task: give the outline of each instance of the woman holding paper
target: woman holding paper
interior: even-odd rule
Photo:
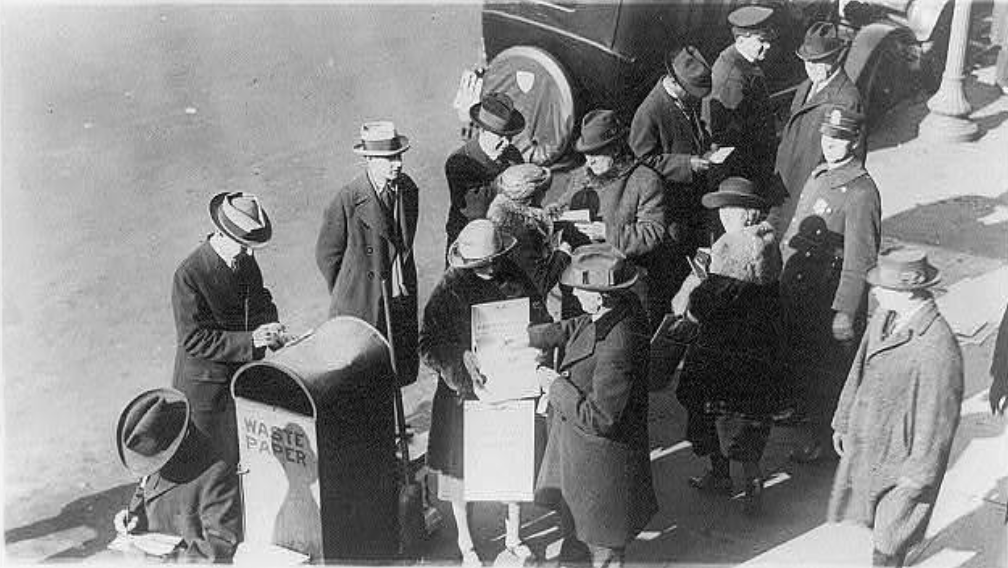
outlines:
[[[515,238],[502,232],[489,220],[481,219],[469,222],[448,250],[449,267],[436,287],[425,307],[419,345],[422,360],[438,374],[438,385],[434,396],[427,459],[429,467],[438,474],[438,497],[451,502],[458,532],[457,540],[464,565],[480,565],[469,528],[463,481],[463,401],[476,400],[485,380],[472,349],[472,306],[518,298],[530,298],[529,322],[544,322],[550,319],[535,287],[519,268],[505,256],[516,244]],[[518,505],[514,502],[508,509],[506,552],[521,560],[532,554],[520,541],[518,531],[520,521]]]
[[[563,347],[565,352],[558,372],[540,368],[540,383],[548,397],[552,413],[548,442],[536,486],[536,501],[559,510],[563,542],[560,554],[561,564],[591,561],[593,566],[622,565],[625,547],[649,521],[657,509],[650,468],[647,419],[648,411],[647,372],[649,339],[644,311],[637,297],[628,291],[638,278],[637,269],[609,244],[585,245],[575,250],[572,263],[561,277],[561,283],[571,286],[587,314],[557,323],[529,326],[530,345],[546,350]]]

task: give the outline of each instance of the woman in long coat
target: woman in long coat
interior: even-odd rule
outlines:
[[[923,539],[949,459],[952,442],[959,420],[964,385],[962,352],[951,329],[940,313],[928,289],[940,280],[940,274],[920,251],[898,250],[879,258],[879,264],[866,276],[880,305],[869,325],[843,388],[832,423],[834,448],[841,457],[831,493],[828,516],[830,521],[851,520],[873,528],[874,565],[901,566],[909,548]]]
[[[560,562],[586,561],[589,554],[593,565],[621,565],[625,547],[649,521],[658,508],[652,484],[648,446],[648,397],[647,388],[648,338],[643,310],[636,296],[626,291],[637,279],[636,269],[608,244],[580,246],[560,282],[571,285],[586,314],[557,323],[530,327],[530,344],[541,349],[564,348],[558,373],[541,369],[540,382],[547,394],[551,410],[549,438],[536,486],[536,501],[559,510],[563,543]]]
[[[480,376],[471,350],[471,307],[478,304],[524,297],[530,298],[530,321],[540,323],[550,319],[535,287],[518,267],[504,256],[515,244],[515,239],[496,228],[490,220],[480,219],[469,222],[448,251],[449,267],[434,290],[425,308],[419,343],[421,359],[438,375],[438,385],[434,395],[427,458],[428,466],[438,474],[438,497],[451,502],[458,529],[458,543],[464,564],[478,565],[479,560],[471,537],[463,488],[463,439],[464,400],[475,400],[474,381],[479,385]],[[513,549],[521,543],[509,542]]]

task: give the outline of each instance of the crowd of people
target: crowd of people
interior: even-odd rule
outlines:
[[[507,94],[488,92],[469,111],[478,134],[446,159],[448,202],[444,273],[421,313],[413,248],[420,192],[401,164],[411,142],[388,121],[365,122],[354,152],[366,159],[363,173],[336,192],[325,212],[316,247],[316,262],[331,295],[329,316],[353,316],[370,323],[390,340],[400,387],[415,382],[421,361],[436,375],[427,463],[437,475],[437,496],[451,503],[463,563],[479,564],[464,499],[463,406],[486,380],[471,349],[471,306],[514,298],[530,299],[528,344],[541,350],[537,378],[549,405],[548,435],[535,488],[535,501],[559,511],[562,564],[621,565],[628,544],[661,506],[650,475],[648,419],[650,340],[670,316],[697,330],[678,373],[677,396],[688,414],[685,437],[711,467],[688,483],[698,491],[727,496],[734,490],[730,462],[741,463],[745,512],[759,513],[764,480],[760,462],[773,426],[800,427],[804,440],[791,454],[798,463],[839,458],[828,514],[830,521],[852,520],[873,527],[876,565],[902,565],[909,549],[922,539],[948,460],[963,391],[963,364],[959,346],[928,291],[941,277],[923,252],[901,248],[881,255],[881,196],[864,163],[866,130],[857,88],[841,67],[845,46],[833,23],[814,23],[797,52],[810,78],[797,88],[779,144],[761,62],[775,40],[770,8],[746,5],[728,16],[735,39],[711,66],[694,47],[677,48],[666,55],[666,70],[625,128],[613,110],[596,108],[585,114],[574,148],[585,157],[554,203],[542,203],[555,178],[549,169],[527,162],[510,142],[527,124]],[[130,403],[119,421],[120,460],[143,480],[129,509],[115,518],[121,533],[144,529],[182,535],[181,557],[227,560],[240,538],[235,410],[227,385],[237,368],[290,341],[252,253],[271,240],[271,221],[258,197],[235,191],[214,196],[208,210],[216,230],[178,267],[171,296],[179,339],[173,389],[153,390]],[[531,556],[519,536],[519,503],[508,506],[506,550],[520,560]],[[879,306],[869,315],[869,290]]]

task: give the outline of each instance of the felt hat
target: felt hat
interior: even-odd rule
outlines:
[[[635,266],[628,261],[625,256],[610,244],[602,243],[582,245],[573,251],[571,262],[561,275],[560,283],[572,287],[592,291],[603,292],[620,290],[628,288],[638,280],[638,272]]]
[[[498,257],[508,252],[516,243],[516,238],[500,230],[492,221],[485,219],[477,219],[467,223],[449,249],[448,254],[448,262],[451,267],[458,268],[474,268],[488,264]]]
[[[747,179],[740,177],[729,177],[721,182],[717,191],[706,194],[702,197],[702,204],[709,209],[715,209],[723,207],[736,207],[756,209],[762,209],[766,207],[766,201],[755,192],[755,184]]]
[[[361,140],[353,148],[354,152],[360,155],[378,157],[389,157],[398,155],[409,149],[410,145],[409,138],[398,133],[393,121],[370,121],[363,124],[360,132]]]
[[[926,288],[937,284],[941,279],[940,271],[929,262],[926,253],[917,249],[898,249],[879,256],[877,264],[866,273],[866,281],[873,286],[902,291],[910,291]]]
[[[801,59],[808,62],[817,62],[829,59],[840,53],[845,46],[845,42],[838,34],[837,27],[833,23],[825,21],[819,21],[812,24],[807,30],[802,44],[796,51],[796,55]]]
[[[666,70],[688,93],[697,98],[704,98],[710,93],[712,88],[711,67],[698,49],[692,46],[688,46],[681,49],[667,53],[665,62]]]
[[[514,108],[514,104],[511,98],[505,93],[491,92],[482,97],[481,101],[470,107],[469,112],[471,120],[484,129],[502,136],[512,136],[521,132],[525,126],[525,119],[521,112]]]
[[[271,222],[265,210],[255,195],[241,192],[223,192],[214,196],[209,203],[209,213],[216,227],[232,239],[250,248],[257,249],[264,247],[271,238],[272,234]]]
[[[849,140],[857,140],[861,134],[861,130],[865,120],[865,116],[858,112],[838,106],[832,106],[827,110],[820,128],[820,132],[825,135],[835,138]]]
[[[606,109],[597,109],[589,112],[582,119],[581,133],[575,144],[575,149],[579,152],[590,154],[600,151],[620,141],[624,138],[625,133],[614,111]]]
[[[752,5],[746,5],[736,9],[729,14],[727,19],[732,28],[734,33],[738,34],[743,33],[749,34],[754,33],[770,36],[774,36],[774,31],[771,24],[774,11],[771,7]]]
[[[539,191],[549,187],[552,177],[551,171],[547,168],[531,163],[511,165],[497,176],[496,184],[501,195],[513,201],[523,202],[528,200]]]
[[[190,406],[184,394],[176,389],[168,388],[160,388],[144,392],[134,399],[125,407],[118,421],[117,430],[117,449],[121,463],[135,475],[142,476],[151,474],[161,469],[174,455],[183,441],[188,428],[190,416]]]

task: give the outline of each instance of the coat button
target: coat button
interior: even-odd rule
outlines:
[[[804,253],[806,258],[810,258],[811,256],[811,252],[808,252],[808,251]]]
[[[371,246],[367,246],[365,250],[368,255],[372,254],[373,252],[373,247]]]
[[[568,371],[564,371],[559,375],[565,378],[569,378],[570,376],[570,372]]]
[[[373,280],[374,278],[374,273],[373,271],[369,271],[368,270],[367,277],[369,280]]]
[[[800,273],[796,275],[796,279],[798,280],[802,280],[803,278],[803,274]]]

